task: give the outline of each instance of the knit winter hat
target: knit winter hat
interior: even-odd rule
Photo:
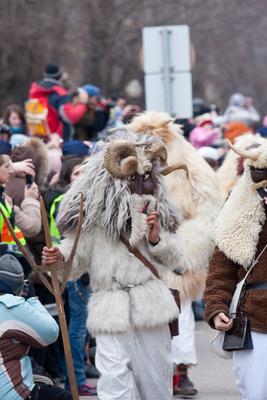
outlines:
[[[218,138],[218,134],[216,130],[212,129],[206,129],[202,127],[196,127],[190,132],[189,139],[191,143],[195,148],[199,148],[203,146],[209,146],[213,144],[216,140]]]
[[[12,147],[12,149],[18,146],[25,144],[26,142],[29,138],[28,136],[20,133],[17,133],[12,135],[9,142]]]
[[[18,260],[14,256],[6,254],[0,257],[0,292],[18,295],[20,294],[23,288],[24,282],[24,275],[22,267]]]
[[[0,140],[0,155],[9,155],[11,154],[12,148],[10,143],[2,140]]]
[[[63,155],[73,155],[88,156],[89,154],[90,149],[89,146],[78,140],[74,140],[72,141],[64,142],[62,150],[63,151]]]
[[[94,96],[99,97],[100,95],[100,89],[96,86],[89,84],[87,84],[81,87],[87,92],[90,97]]]
[[[237,106],[242,107],[246,106],[245,105],[246,99],[244,95],[240,93],[234,93],[234,94],[230,96],[229,101],[229,105]]]
[[[47,64],[45,69],[44,76],[45,77],[47,78],[58,79],[62,76],[62,71],[58,65],[54,64]]]
[[[0,133],[3,134],[8,134],[10,137],[12,133],[10,127],[8,125],[1,123],[0,124]]]
[[[253,133],[251,128],[246,124],[242,122],[232,122],[228,124],[227,125],[224,130],[224,138],[230,140],[232,144],[235,140],[238,137],[248,133]]]

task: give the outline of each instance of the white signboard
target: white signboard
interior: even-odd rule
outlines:
[[[164,64],[162,46],[162,30],[169,30],[169,44],[171,57],[170,62],[170,68],[175,72],[186,72],[190,71],[190,50],[189,27],[185,25],[175,26],[152,27],[144,28],[143,31],[144,59],[144,69],[145,73],[158,73],[162,72]]]
[[[192,87],[190,67],[190,47],[189,28],[185,25],[173,26],[149,27],[143,29],[144,64],[145,78],[146,108],[148,110],[166,111],[180,118],[188,118],[192,116]]]
[[[191,72],[186,72],[184,73],[179,73],[173,74],[173,79],[171,89],[172,100],[173,114],[179,118],[190,118],[192,115],[192,87]],[[146,110],[166,111],[164,101],[164,85],[163,76],[159,74],[149,74],[145,76]]]

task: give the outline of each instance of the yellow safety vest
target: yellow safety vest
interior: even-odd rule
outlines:
[[[61,201],[63,197],[63,194],[62,194],[57,197],[54,200],[50,209],[50,233],[53,247],[54,246],[57,246],[59,243],[60,245],[61,237],[60,233],[56,224],[55,217],[55,212],[57,207]]]
[[[1,244],[3,244],[16,245],[15,241],[14,241],[12,236],[7,225],[4,220],[3,216],[0,213],[0,240]],[[24,246],[26,245],[26,241],[21,230],[15,225],[13,228],[16,235],[21,244]],[[10,220],[10,219],[12,212],[12,208],[6,203],[5,202],[5,207],[0,201],[0,206],[7,219]]]

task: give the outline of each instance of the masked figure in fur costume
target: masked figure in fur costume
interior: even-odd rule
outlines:
[[[181,220],[176,209],[169,202],[164,187],[162,175],[184,166],[167,167],[166,163],[167,155],[166,149],[160,139],[150,136],[140,137],[124,128],[119,130],[85,163],[82,176],[77,179],[65,195],[59,211],[58,223],[65,238],[59,248],[44,249],[43,257],[46,262],[53,262],[56,258],[67,257],[73,240],[79,212],[79,192],[84,195],[84,218],[81,236],[74,261],[72,278],[76,278],[86,271],[90,271],[91,285],[93,294],[89,302],[88,328],[91,334],[95,335],[97,344],[96,365],[101,374],[98,384],[98,395],[100,399],[147,400],[155,399],[168,400],[172,399],[172,374],[171,341],[168,323],[178,316],[178,308],[170,291],[163,281],[156,278],[144,264],[132,254],[120,239],[121,235],[128,239],[131,247],[137,247],[141,252],[155,267],[160,277],[164,276],[166,270],[175,268],[182,263],[183,251],[182,239],[175,233]]]
[[[214,221],[219,212],[221,205],[221,197],[217,178],[215,173],[191,145],[184,138],[178,125],[174,124],[172,119],[167,113],[147,112],[133,119],[130,128],[142,135],[149,134],[159,137],[163,140],[166,146],[168,155],[168,164],[185,164],[188,169],[188,174],[182,170],[177,171],[165,177],[168,192],[173,203],[182,213],[183,219],[178,231],[186,241],[184,257],[177,266],[180,274],[168,273],[166,279],[168,286],[179,290],[181,297],[181,313],[179,317],[179,336],[173,338],[172,345],[173,362],[177,365],[176,373],[174,377],[174,394],[193,396],[197,394],[197,390],[193,386],[187,375],[188,366],[195,365],[197,361],[194,339],[194,318],[191,304],[193,300],[202,299],[209,259],[214,249]]]
[[[258,258],[257,262],[249,274],[247,280],[247,284],[237,311],[237,317],[240,310],[250,323],[253,346],[253,350],[233,351],[233,366],[237,385],[243,400],[257,400],[266,398],[267,388],[266,376],[267,372],[267,329],[266,309],[267,305],[267,248],[267,224],[266,220],[267,200],[267,146],[265,142],[258,148],[247,151],[233,148],[239,155],[246,159],[244,173],[231,193],[222,210],[216,222],[216,248],[210,264],[205,296],[206,300],[206,319],[212,327],[224,331],[237,327],[229,313],[229,305],[237,283],[243,279],[254,260]]]
[[[221,193],[224,201],[228,196],[238,181],[240,177],[244,171],[243,161],[243,157],[234,152],[235,151],[230,150],[226,155],[222,165],[216,172],[219,181]],[[236,148],[240,149],[241,151],[259,147],[262,144],[266,142],[266,139],[257,134],[252,134],[248,133],[241,136],[237,137],[234,143]]]

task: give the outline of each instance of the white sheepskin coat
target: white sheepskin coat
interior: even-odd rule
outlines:
[[[181,295],[183,299],[196,299],[201,298],[204,290],[206,277],[209,261],[214,249],[214,224],[222,205],[218,182],[215,173],[210,167],[185,140],[182,136],[178,136],[167,146],[168,154],[168,163],[171,165],[178,161],[178,156],[180,151],[180,162],[184,162],[188,166],[189,174],[187,179],[185,173],[181,171],[174,172],[165,178],[171,201],[183,212],[184,219],[178,229],[178,231],[185,241],[185,251],[183,261],[180,265],[181,276],[168,273],[168,283],[170,287],[174,287],[181,291]]]
[[[184,170],[180,170],[172,173],[165,177],[165,181],[171,201],[182,213],[183,219],[178,229],[179,235],[182,236],[185,242],[185,251],[183,259],[179,265],[180,275],[169,272],[165,278],[167,285],[180,291],[181,298],[194,300],[202,298],[204,289],[209,261],[214,249],[214,224],[222,205],[222,200],[219,188],[219,183],[215,173],[202,157],[200,156],[190,143],[185,140],[178,125],[174,124],[168,114],[155,112],[146,112],[134,118],[130,126],[134,131],[140,134],[149,133],[153,135],[158,136],[163,140],[167,148],[168,158],[168,165],[181,164],[185,164],[188,169],[188,178]]]
[[[249,165],[254,163],[247,162],[244,173],[231,193],[216,221],[215,228],[215,243],[219,248],[228,258],[242,266],[246,269],[250,266],[256,252],[259,236],[266,219],[265,211],[260,197],[254,187],[254,184],[250,176]]]
[[[88,329],[93,336],[102,333],[113,334],[126,332],[131,326],[138,329],[158,327],[171,321],[178,317],[178,309],[173,297],[165,283],[157,278],[133,255],[129,252],[125,245],[120,242],[107,239],[105,232],[102,228],[96,228],[93,233],[82,232],[73,265],[72,279],[77,279],[85,271],[90,272],[91,285],[93,292],[89,305]],[[161,231],[159,244],[153,247],[145,239],[137,246],[142,254],[149,259],[156,268],[161,277],[167,269],[174,269],[181,264],[183,255],[183,241],[178,235]],[[73,241],[73,236],[69,235],[62,241],[60,248],[65,257],[68,257]]]

